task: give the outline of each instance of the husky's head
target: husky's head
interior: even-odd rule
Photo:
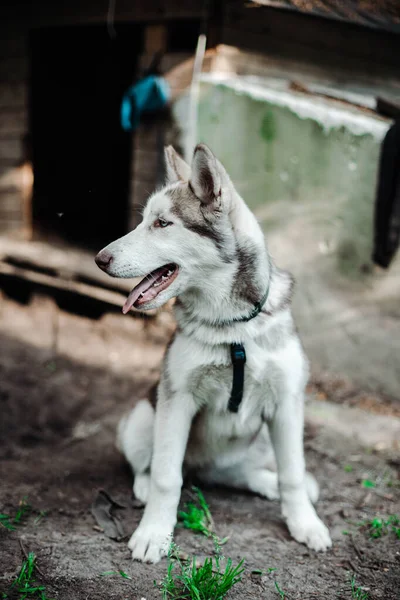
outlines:
[[[184,293],[201,289],[205,296],[218,293],[218,285],[226,288],[237,268],[238,237],[243,226],[254,226],[255,220],[237,193],[224,168],[204,143],[195,148],[191,167],[170,147],[166,148],[167,184],[150,197],[143,214],[143,220],[134,231],[115,241],[99,252],[95,259],[98,266],[112,277],[129,278],[144,276],[143,280],[131,291],[123,309],[124,314],[134,306],[147,309],[158,308],[174,297],[178,297]],[[240,211],[240,227],[236,227],[237,215]],[[258,226],[253,233],[258,236]]]

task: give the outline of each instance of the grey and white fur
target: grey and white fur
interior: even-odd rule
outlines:
[[[304,392],[308,376],[308,364],[294,326],[290,308],[293,286],[291,275],[275,266],[266,248],[264,235],[256,219],[236,190],[224,168],[204,143],[195,148],[191,167],[170,147],[166,148],[167,184],[149,198],[141,223],[135,230],[110,244],[97,255],[96,261],[110,276],[129,278],[144,276],[165,265],[175,265],[173,276],[169,270],[150,291],[142,293],[136,303],[143,309],[155,309],[175,297],[176,333],[165,354],[155,405],[148,399],[141,399],[118,426],[118,445],[133,469],[135,496],[146,504],[142,521],[128,542],[133,559],[156,563],[167,553],[176,521],[184,470],[193,470],[201,481],[252,491],[269,499],[280,499],[283,517],[293,538],[316,551],[324,551],[331,546],[329,531],[317,515],[313,505],[319,496],[317,482],[306,472],[303,447]],[[232,367],[230,349],[231,343],[243,343],[247,356],[243,400],[237,414],[227,411],[232,384]],[[247,316],[263,297],[269,285],[269,295],[259,315],[247,322],[234,321]]]

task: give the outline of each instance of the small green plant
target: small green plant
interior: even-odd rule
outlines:
[[[281,600],[285,600],[285,592],[280,588],[279,584],[275,581],[275,585],[276,589],[279,594]]]
[[[398,515],[391,515],[389,518],[392,531],[396,536],[399,540],[400,538],[400,519]]]
[[[371,480],[367,479],[363,479],[365,480],[362,480],[362,486],[365,488],[370,488],[368,489],[374,488],[376,487],[376,483]]]
[[[131,580],[132,578],[127,573],[122,570],[117,570],[119,571],[106,571],[101,573],[100,576],[112,576],[119,575],[125,579]]]
[[[355,600],[369,600],[369,596],[367,592],[361,587],[356,585],[355,577],[353,576],[350,583],[351,583],[352,599]]]
[[[2,513],[0,513],[0,525],[10,531],[14,531],[16,528],[12,523],[12,519],[9,515]]]
[[[28,597],[34,598],[38,600],[49,600],[46,594],[44,585],[40,585],[35,581],[36,559],[35,553],[31,552],[27,555],[27,559],[23,561],[21,568],[17,577],[11,585],[10,588],[10,593],[16,591],[19,595],[19,600],[24,600]],[[8,594],[3,594],[3,598],[8,598]]]
[[[373,519],[368,523],[368,525],[369,533],[371,538],[377,538],[382,537],[385,533],[384,528],[385,530],[385,522],[381,519],[377,517]]]
[[[235,567],[231,559],[227,558],[225,568],[221,564],[222,557],[218,551],[215,557],[207,557],[202,565],[197,565],[195,557],[191,557],[186,563],[179,558],[179,548],[172,543],[168,555],[168,563],[167,572],[159,587],[163,600],[222,600],[233,586],[242,580],[244,558]],[[175,561],[173,557],[177,557]]]
[[[182,527],[201,533],[207,537],[214,536],[213,529],[214,525],[210,510],[202,492],[199,488],[193,487],[192,489],[195,495],[195,502],[189,502],[185,504],[186,510],[179,511],[178,514]]]
[[[0,525],[4,527],[10,531],[15,531],[17,525],[21,524],[22,520],[26,513],[31,511],[32,509],[31,505],[28,504],[26,498],[23,498],[20,502],[15,516],[13,517],[4,513],[0,513]]]
[[[266,570],[258,569],[254,569],[250,572],[253,574],[257,574],[262,575],[271,573],[277,570],[277,568],[267,568]]]
[[[347,463],[344,467],[344,471],[348,473],[349,473],[353,471],[353,466],[348,464]]]
[[[38,526],[42,519],[47,516],[48,512],[48,510],[41,510],[37,515],[34,521],[34,526]]]
[[[393,532],[400,540],[400,519],[398,515],[391,515],[386,519],[376,517],[369,521],[361,523],[366,526],[369,533],[370,537],[376,539],[388,534],[388,533]]]
[[[16,515],[14,518],[14,524],[19,524],[26,513],[30,512],[32,509],[31,505],[27,503],[27,500],[28,499],[24,498],[20,501],[19,506]]]

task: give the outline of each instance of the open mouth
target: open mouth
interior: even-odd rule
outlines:
[[[133,306],[136,308],[156,298],[159,294],[162,291],[169,287],[178,274],[178,267],[175,263],[170,263],[159,268],[146,275],[142,281],[131,291],[123,307],[122,311],[125,315]]]

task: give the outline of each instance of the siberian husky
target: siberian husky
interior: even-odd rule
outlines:
[[[134,471],[134,495],[146,504],[141,522],[128,543],[133,559],[156,564],[167,552],[176,522],[184,470],[191,469],[201,481],[252,491],[269,499],[280,498],[282,515],[293,538],[316,551],[324,551],[331,546],[329,531],[317,515],[313,505],[318,496],[318,485],[305,468],[303,445],[303,413],[304,391],[308,376],[308,363],[295,329],[290,308],[293,286],[292,275],[275,267],[266,248],[263,234],[254,216],[238,193],[223,166],[203,143],[196,147],[190,167],[171,147],[165,149],[167,184],[149,198],[142,221],[135,230],[110,244],[96,256],[97,265],[111,276],[122,278],[145,277],[129,295],[122,310],[125,314],[133,307],[156,309],[175,297],[176,333],[166,352],[155,403],[148,399],[141,400],[118,426],[118,444]]]

